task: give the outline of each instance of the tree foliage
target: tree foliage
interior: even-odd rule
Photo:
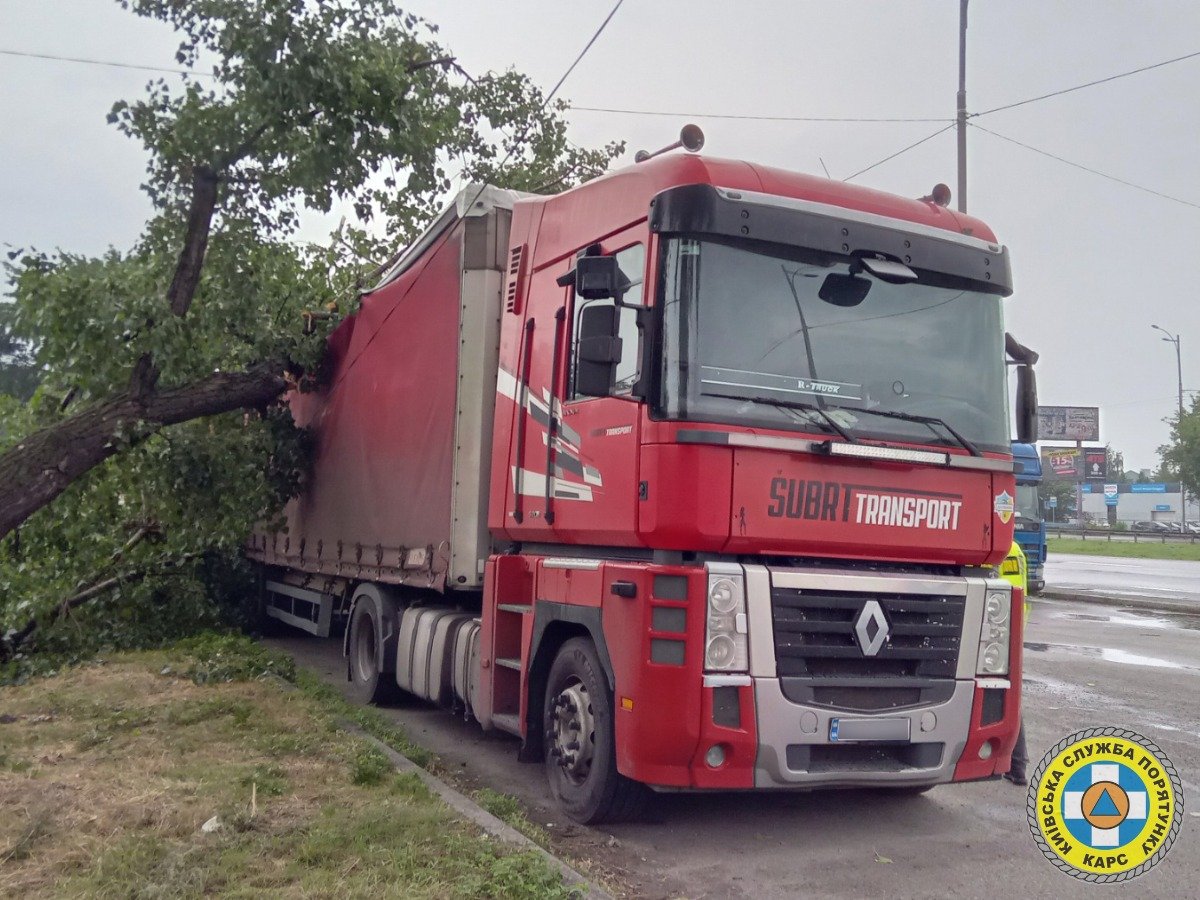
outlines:
[[[14,303],[0,301],[0,393],[24,401],[30,398],[38,385],[40,378],[33,347],[30,342],[17,336],[13,327],[16,309]]]
[[[0,483],[0,537],[20,523],[0,544],[0,632],[8,632],[10,656],[29,624],[57,621],[56,629],[104,630],[118,608],[143,625],[192,615],[230,571],[249,524],[276,515],[302,475],[303,440],[269,404],[285,386],[299,384],[320,358],[324,337],[387,258],[385,249],[412,238],[437,210],[456,181],[476,179],[515,188],[557,188],[596,174],[624,147],[580,149],[567,142],[562,108],[516,71],[470,76],[438,40],[436,27],[382,0],[117,0],[134,14],[172,24],[179,36],[177,60],[191,75],[153,80],[142,98],[115,103],[109,120],[148,151],[146,190],[155,210],[135,246],[96,257],[30,251],[8,266],[16,300],[0,331],[39,370],[41,386],[29,402],[0,405]],[[328,242],[317,245],[297,239],[305,210],[347,214]],[[106,605],[102,614],[69,603],[80,596]]]
[[[1045,480],[1037,486],[1040,505],[1047,520],[1054,521],[1065,521],[1076,516],[1076,484],[1071,481],[1058,480],[1050,478]],[[1047,506],[1047,501],[1052,497],[1056,499],[1057,505],[1052,508]]]
[[[1182,419],[1177,416],[1172,417],[1170,443],[1158,447],[1161,460],[1160,473],[1168,479],[1181,481],[1185,491],[1193,497],[1200,486],[1200,396],[1192,396],[1189,409],[1185,409]]]

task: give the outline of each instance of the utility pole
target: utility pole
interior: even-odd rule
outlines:
[[[959,212],[967,213],[967,181],[966,168],[967,146],[966,71],[966,41],[968,0],[960,0],[959,69],[959,87],[957,95],[957,145],[958,181],[957,188]]]
[[[1181,361],[1180,338],[1179,334],[1172,335],[1164,329],[1156,325],[1151,325],[1152,328],[1161,332],[1165,335],[1162,340],[1174,344],[1177,358],[1178,413],[1177,424],[1177,431],[1181,434],[1184,411]],[[1182,531],[1186,520],[1186,491],[1181,479],[1180,485],[1181,503],[1179,518]]]

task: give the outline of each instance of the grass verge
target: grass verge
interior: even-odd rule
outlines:
[[[1085,540],[1051,536],[1048,540],[1048,553],[1092,555],[1133,558],[1200,561],[1200,544],[1186,543],[1156,542],[1151,539],[1135,542],[1124,540],[1107,540],[1099,538]]]
[[[397,774],[375,747],[338,729],[336,722],[345,712],[309,684],[301,691],[286,691],[275,676],[296,677],[287,660],[240,637],[207,637],[163,651],[123,654],[0,691],[0,896],[180,897],[221,896],[570,897],[558,874],[532,853],[514,853],[455,817],[415,776]],[[411,749],[394,733],[383,739]],[[390,730],[372,721],[370,731]]]

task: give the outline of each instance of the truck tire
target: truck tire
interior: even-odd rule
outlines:
[[[612,697],[608,689],[599,658],[591,641],[585,638],[573,638],[563,644],[550,668],[543,705],[545,764],[551,793],[569,817],[582,825],[636,819],[643,809],[649,793],[646,787],[623,776],[617,771]]]
[[[256,589],[253,595],[243,606],[246,618],[245,629],[251,634],[258,637],[272,637],[282,633],[281,622],[268,614],[267,610],[270,604],[270,596],[266,587],[266,575],[264,569],[259,565],[256,580]]]
[[[397,605],[393,599],[371,585],[361,587],[353,602],[353,609],[347,631],[346,645],[348,678],[350,682],[352,699],[363,704],[392,702],[399,698],[400,690],[395,678],[397,627],[398,616]]]

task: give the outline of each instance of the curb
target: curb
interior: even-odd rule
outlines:
[[[350,720],[339,717],[338,725],[346,731],[370,743],[383,753],[399,772],[415,774],[434,793],[456,812],[474,823],[487,833],[505,842],[536,853],[561,875],[565,884],[577,891],[577,896],[591,900],[615,900],[610,894],[592,884],[580,873],[514,828],[488,812],[467,796],[410,760],[394,748],[375,737]]]
[[[1158,597],[1132,597],[1124,595],[1061,590],[1048,588],[1030,598],[1034,606],[1041,599],[1080,603],[1087,603],[1156,612],[1200,616],[1200,606],[1192,602]]]

